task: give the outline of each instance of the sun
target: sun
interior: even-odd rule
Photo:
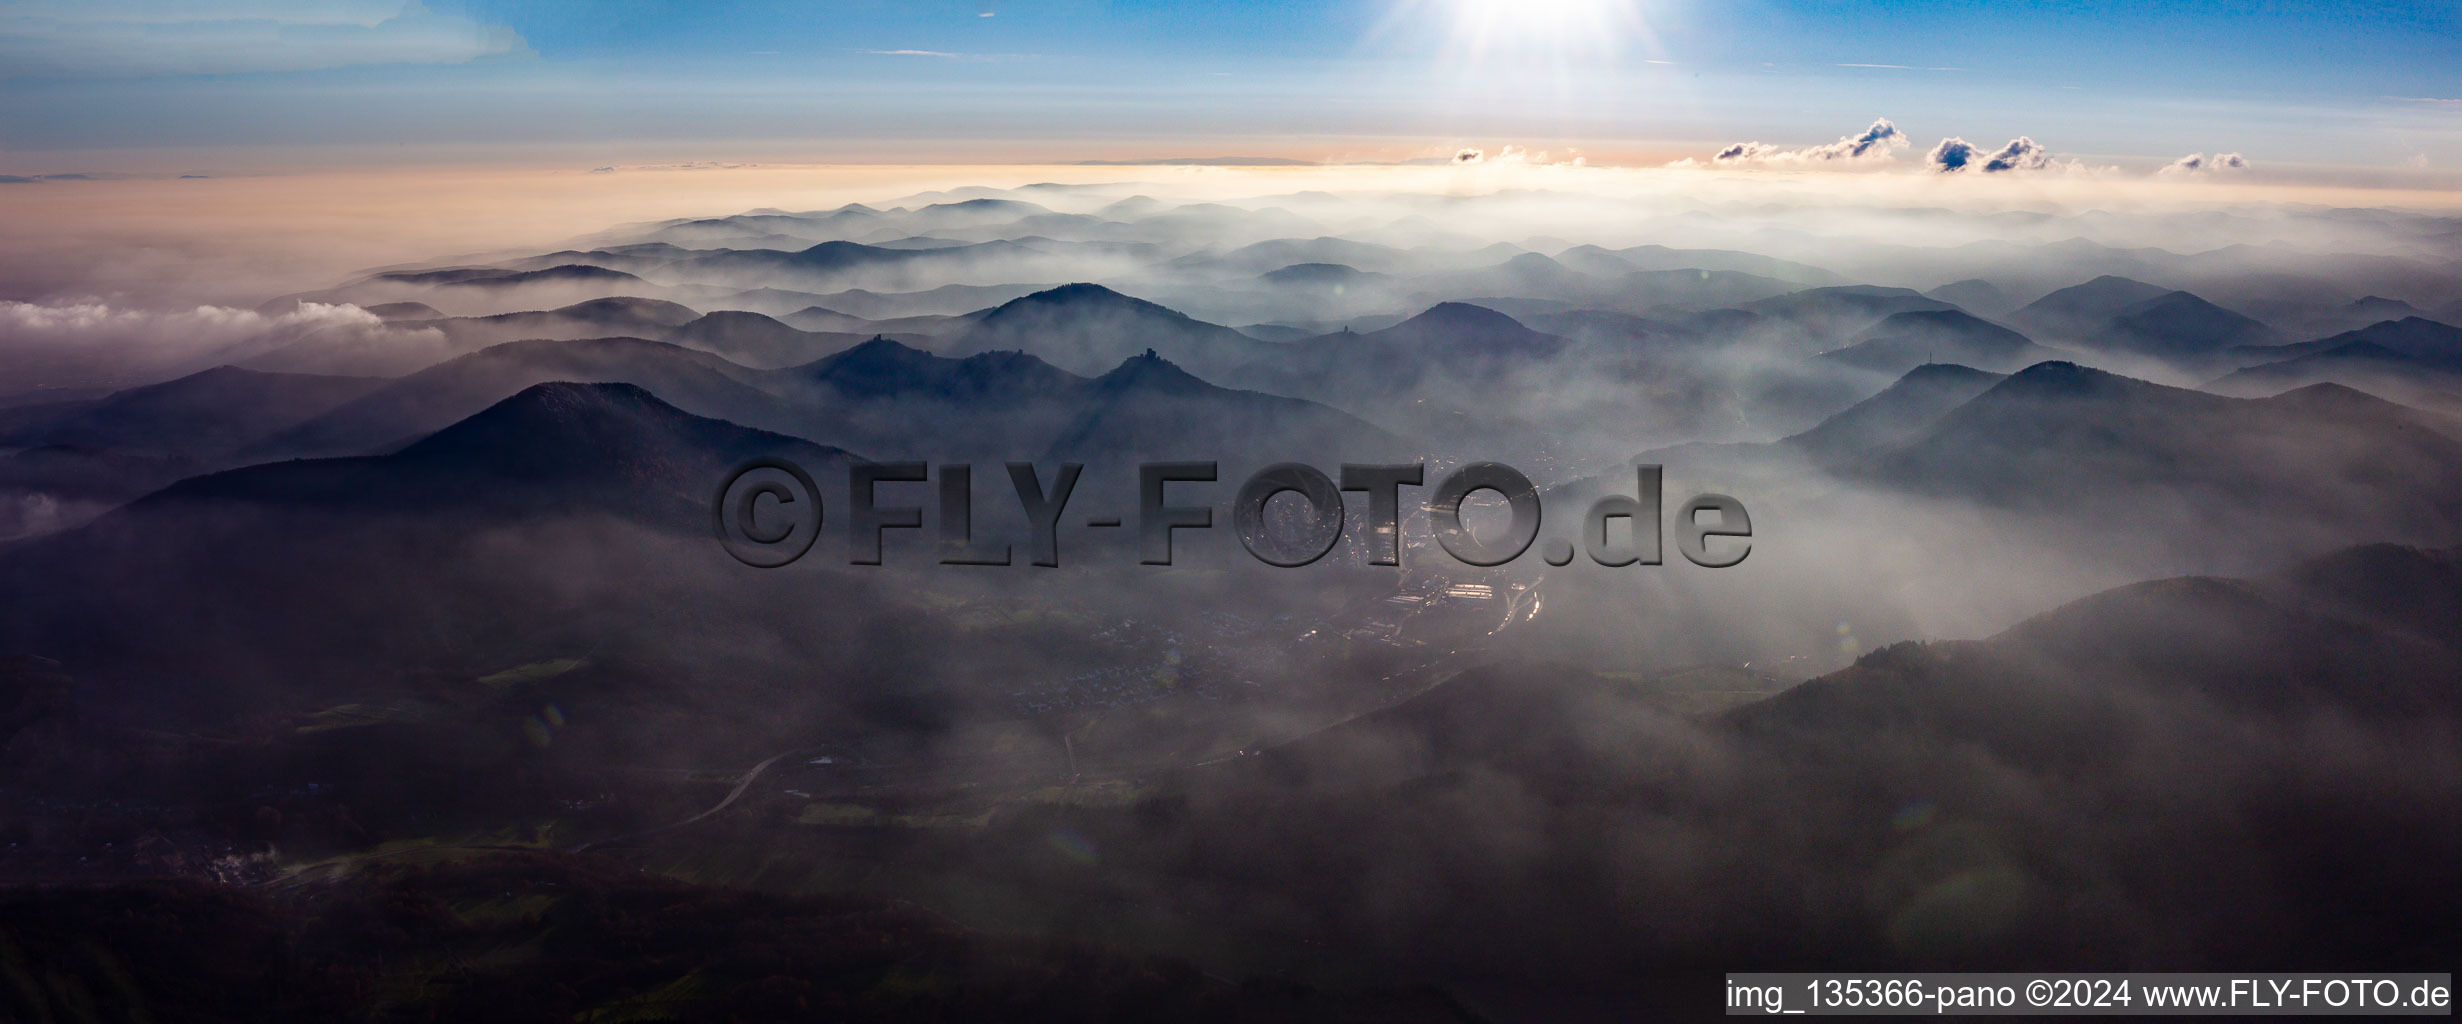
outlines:
[[[1612,57],[1643,28],[1639,0],[1442,0],[1450,10],[1454,43],[1475,57],[1536,58],[1552,62],[1583,58]]]

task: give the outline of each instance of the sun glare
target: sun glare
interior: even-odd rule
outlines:
[[[1615,56],[1642,28],[1637,0],[1444,0],[1451,9],[1454,42],[1475,56],[1542,60],[1552,62]]]

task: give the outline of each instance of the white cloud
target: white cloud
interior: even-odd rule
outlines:
[[[0,66],[17,77],[128,77],[304,71],[363,65],[461,63],[484,57],[528,53],[528,45],[509,28],[485,25],[465,17],[431,11],[418,2],[255,0],[210,6],[166,0],[106,0],[90,3],[0,3]]]
[[[2175,160],[2156,172],[2163,175],[2215,174],[2245,170],[2248,166],[2246,159],[2239,153],[2217,153],[2210,157],[2203,154],[2193,153]]]
[[[424,364],[449,355],[444,337],[432,328],[392,326],[358,306],[304,302],[276,316],[245,309],[206,305],[174,310],[131,309],[91,300],[47,304],[0,300],[0,363],[99,364],[130,370],[179,370],[246,361],[310,339],[333,349],[399,353],[409,361]]]
[[[1946,137],[1927,154],[1926,164],[1938,173],[1974,172],[1988,174],[2022,171],[2049,171],[2067,173],[2109,173],[2111,167],[2091,168],[2078,161],[2055,159],[2046,147],[2027,136],[2021,136],[2010,140],[1997,150],[1987,151],[1959,137]]]
[[[1790,149],[1755,141],[1736,143],[1715,154],[1709,163],[1713,166],[1734,166],[1807,164],[1843,161],[1880,161],[1892,158],[1896,150],[1908,145],[1904,135],[1889,119],[1881,118],[1860,133],[1843,137],[1824,145]],[[1702,166],[1698,161],[1688,160],[1678,162],[1676,166]]]

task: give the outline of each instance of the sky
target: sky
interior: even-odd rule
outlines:
[[[2462,6],[2449,1],[2373,4],[2272,0],[1989,4],[1943,0],[1167,0],[912,0],[533,3],[514,0],[235,0],[0,3],[0,174],[234,172],[308,165],[508,162],[601,166],[707,161],[1018,163],[1213,157],[1376,161],[1508,148],[1615,164],[1703,159],[1736,142],[1814,148],[1889,118],[1912,164],[1952,137],[1987,153],[2023,136],[2060,160],[2151,169],[2188,154],[2236,153],[2258,171],[2340,169],[2441,174],[2462,169]]]

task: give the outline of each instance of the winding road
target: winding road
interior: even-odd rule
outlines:
[[[776,763],[791,756],[823,749],[816,747],[806,747],[782,752],[760,762],[747,771],[734,788],[720,801],[706,810],[684,819],[648,829],[586,842],[570,848],[569,852],[578,853],[602,846],[649,836],[688,826],[721,813],[744,795],[758,778]]]

